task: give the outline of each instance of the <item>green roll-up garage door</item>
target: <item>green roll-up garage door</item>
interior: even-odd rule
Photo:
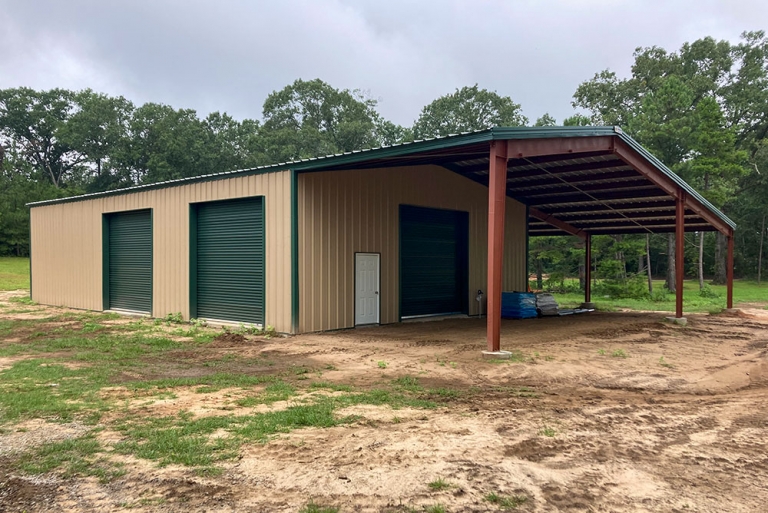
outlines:
[[[467,312],[468,265],[468,214],[464,212],[401,205],[400,210],[400,251],[401,317]]]
[[[198,204],[196,208],[196,278],[197,284],[196,315],[201,318],[260,324],[264,323],[264,292],[265,274],[263,198],[257,197]]]
[[[108,231],[108,252],[109,256],[108,271],[108,308],[128,310],[151,314],[152,304],[152,219],[151,210],[133,211],[116,213],[107,215]]]

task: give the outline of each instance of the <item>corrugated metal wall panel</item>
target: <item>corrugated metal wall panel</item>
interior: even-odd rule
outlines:
[[[299,235],[300,331],[314,331],[352,327],[354,323],[354,252],[381,253],[381,323],[397,322],[399,318],[399,205],[403,204],[464,211],[469,212],[469,314],[479,313],[475,296],[478,289],[486,290],[488,189],[457,174],[436,166],[409,167],[352,171],[340,171],[300,174],[298,187]],[[526,286],[525,229],[526,225],[525,206],[513,200],[508,200],[505,228],[504,290],[524,290]]]
[[[266,301],[265,322],[285,332],[291,330],[290,268],[290,172],[280,171],[268,173],[186,185],[76,202],[31,208],[33,300],[41,303],[93,310],[102,310],[101,218],[103,213],[148,208],[153,208],[154,277],[153,282],[153,315],[161,317],[173,312],[180,312],[188,319],[189,312],[189,203],[249,196],[265,196],[266,270]]]

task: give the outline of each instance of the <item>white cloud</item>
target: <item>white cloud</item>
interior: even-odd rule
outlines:
[[[299,78],[320,78],[337,87],[365,90],[380,101],[380,112],[397,122],[410,125],[424,104],[461,86],[477,83],[512,97],[532,120],[547,111],[560,120],[571,113],[570,100],[577,85],[605,67],[626,75],[636,46],[658,45],[674,51],[685,42],[708,35],[735,40],[743,30],[754,30],[756,20],[768,20],[768,4],[759,0],[716,1],[562,0],[552,2],[489,0],[420,1],[386,0],[286,0],[279,2],[236,0],[218,2],[137,0],[122,3],[87,0],[23,2],[0,0],[0,87],[85,88],[124,95],[137,103],[155,101],[198,110],[202,114],[219,109],[240,117],[259,117],[265,96]]]

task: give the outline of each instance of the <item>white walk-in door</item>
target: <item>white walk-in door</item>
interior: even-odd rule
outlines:
[[[363,253],[356,253],[355,258],[355,324],[358,325],[379,323],[380,297],[379,291],[380,275],[380,256],[377,254]]]

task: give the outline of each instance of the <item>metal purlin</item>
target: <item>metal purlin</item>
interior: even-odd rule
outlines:
[[[531,161],[527,158],[522,158],[531,165],[543,171],[550,176],[555,178],[568,185],[589,197],[593,200],[606,207],[610,210],[618,214],[622,217],[635,224],[649,233],[653,235],[653,231],[629,217],[625,214],[615,209],[604,201],[597,198],[588,192],[581,189],[577,186],[548,171],[547,169],[538,164]],[[582,229],[584,231],[588,230]]]

